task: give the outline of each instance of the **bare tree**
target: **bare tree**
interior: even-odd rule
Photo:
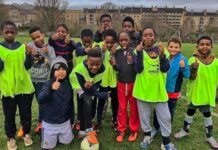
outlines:
[[[5,0],[0,0],[0,23],[8,19],[8,10],[6,6],[5,8],[4,1]]]
[[[35,0],[35,7],[37,18],[37,22],[41,27],[47,31],[54,31],[55,28],[58,23],[64,23],[64,13],[67,7],[67,1],[63,0]]]

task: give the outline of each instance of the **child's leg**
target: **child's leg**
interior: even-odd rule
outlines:
[[[121,132],[125,132],[126,128],[127,120],[127,106],[128,102],[127,97],[125,94],[126,89],[125,88],[125,83],[118,82],[117,86],[118,94],[118,100],[119,104],[118,115],[117,120],[118,118],[118,131]]]
[[[204,118],[204,123],[206,130],[206,134],[207,138],[208,138],[212,137],[213,131],[213,126],[211,112],[203,112]]]
[[[33,81],[33,85],[35,89],[35,94],[37,102],[38,102],[38,97],[40,91],[41,91],[43,84],[44,83],[36,82],[38,83],[34,82]],[[42,110],[43,110],[40,105],[39,103],[38,103],[39,109],[39,113],[38,120],[41,124],[42,120],[43,112]]]
[[[151,103],[146,102],[139,100],[137,100],[138,111],[139,115],[140,123],[142,129],[145,134],[145,136],[151,136],[150,133],[152,129],[151,125],[150,124],[151,107]]]
[[[106,101],[106,99],[98,99],[97,114],[97,124],[100,125],[102,124],[102,120],[104,108]],[[103,92],[108,92],[108,89],[106,88],[100,87],[100,91]]]
[[[160,125],[161,132],[163,141],[163,144],[166,145],[170,143],[171,126],[171,118],[168,106],[168,105],[167,101],[166,103],[157,103],[155,107],[157,118]]]
[[[177,98],[169,98],[168,103],[169,110],[171,115],[171,123],[173,121],[173,117],[175,112],[177,100]]]
[[[81,99],[77,93],[77,120],[81,121],[79,120],[81,120],[81,116],[82,112],[81,113],[82,109],[82,100],[83,102],[82,97]]]
[[[141,128],[143,130],[144,134],[144,138],[142,142],[140,144],[141,148],[148,148],[151,142],[151,131],[152,129],[150,125],[150,121],[151,109],[152,108],[151,103],[145,102],[146,101],[137,100],[138,111],[140,120]]]
[[[136,100],[132,95],[133,88],[134,84],[129,84],[128,89],[129,87],[128,99],[129,97],[130,108],[130,112],[129,123],[130,131],[133,132],[138,132],[139,127],[140,123],[138,111],[137,102]],[[119,106],[120,108],[120,105]]]
[[[42,125],[41,140],[41,148],[46,149],[52,149],[56,147],[57,142],[58,138],[57,139],[58,131],[58,130],[52,126],[52,124],[47,123],[43,121],[42,120]]]
[[[23,127],[24,135],[30,133],[31,125],[32,114],[31,113],[31,109],[33,97],[33,94],[22,94],[15,96],[15,101],[16,99],[19,108],[20,118],[21,122]]]
[[[85,129],[88,130],[86,129],[91,129],[92,127],[92,113],[91,115],[92,107],[92,100],[93,102],[92,97],[93,96],[87,95],[84,94],[83,97],[83,114]]]
[[[185,117],[183,128],[184,131],[188,133],[190,128],[190,126],[193,120],[193,117],[196,111],[196,109],[194,108],[189,107],[187,111],[187,113]]]
[[[77,116],[80,122],[80,131],[85,131],[86,127],[85,126],[85,118],[83,117],[84,109],[83,110],[84,106],[83,108],[84,103],[84,99],[83,98],[79,98],[79,96],[77,97],[78,99],[78,109],[81,109],[79,110],[78,110],[78,114],[79,112],[78,116]]]
[[[72,133],[70,120],[67,121],[61,124],[59,131],[58,137],[58,141],[63,144],[70,144],[73,139],[73,133]]]
[[[113,123],[116,123],[117,121],[118,106],[119,105],[118,102],[117,88],[111,88],[111,94],[110,92],[111,102],[112,111],[113,119]]]
[[[3,97],[2,100],[3,111],[5,119],[4,122],[6,123],[4,124],[5,128],[6,135],[9,139],[11,138],[15,138],[16,130],[15,117],[17,105],[16,107],[16,101],[10,97]]]
[[[211,147],[216,149],[218,148],[218,144],[214,138],[213,135],[213,126],[211,112],[209,111],[207,112],[203,112],[204,118],[204,123],[206,130],[206,138],[207,136],[206,140],[210,145]]]

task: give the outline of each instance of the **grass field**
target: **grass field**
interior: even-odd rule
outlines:
[[[205,131],[203,121],[203,117],[201,113],[197,112],[194,118],[194,121],[191,128],[189,137],[182,139],[178,141],[174,139],[173,135],[182,128],[183,124],[184,115],[187,109],[187,100],[185,96],[185,81],[183,85],[182,92],[182,98],[178,102],[172,130],[172,143],[174,143],[179,150],[210,150],[209,145],[205,141]],[[109,108],[106,117],[103,123],[103,128],[98,136],[100,143],[100,150],[139,150],[141,149],[139,145],[143,137],[143,133],[141,131],[139,134],[138,141],[131,143],[127,141],[128,132],[123,143],[117,143],[115,140],[116,133],[110,128],[111,112]],[[23,149],[32,150],[36,150],[40,149],[40,140],[39,136],[34,133],[33,130],[36,126],[37,122],[38,110],[38,106],[36,101],[34,98],[32,108],[32,135],[34,143],[31,147],[27,148],[24,145],[22,139],[18,139],[18,149],[23,150]],[[0,150],[6,150],[6,138],[4,130],[4,117],[2,109],[2,105],[0,105]],[[75,138],[71,144],[66,146],[59,144],[56,149],[59,150],[79,150],[80,146],[81,139]],[[190,57],[195,49],[195,44],[183,44],[182,48],[182,52],[186,57]],[[161,142],[161,135],[159,134],[153,141],[149,150],[159,150]],[[213,116],[214,130],[214,136],[218,141],[218,116]],[[19,35],[17,40],[23,42],[27,42],[31,40],[24,35]],[[213,51],[218,57],[218,45],[215,44]],[[17,127],[19,127],[19,115],[17,115]],[[218,113],[218,111],[216,107],[213,111]]]

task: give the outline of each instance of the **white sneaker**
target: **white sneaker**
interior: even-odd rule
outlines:
[[[33,144],[33,142],[31,136],[29,134],[25,134],[25,136],[23,138],[25,146],[29,146]]]
[[[217,149],[218,148],[218,144],[214,138],[215,137],[209,137],[211,138],[206,138],[206,140],[210,145],[211,147]]]
[[[188,133],[182,129],[181,131],[175,134],[175,138],[178,139],[182,138],[188,135]]]
[[[13,138],[12,138],[8,140],[7,143],[8,150],[17,150],[16,140]]]

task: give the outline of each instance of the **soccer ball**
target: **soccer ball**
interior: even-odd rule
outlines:
[[[90,144],[88,141],[86,137],[82,140],[80,148],[80,150],[99,150],[99,143],[95,144]]]

